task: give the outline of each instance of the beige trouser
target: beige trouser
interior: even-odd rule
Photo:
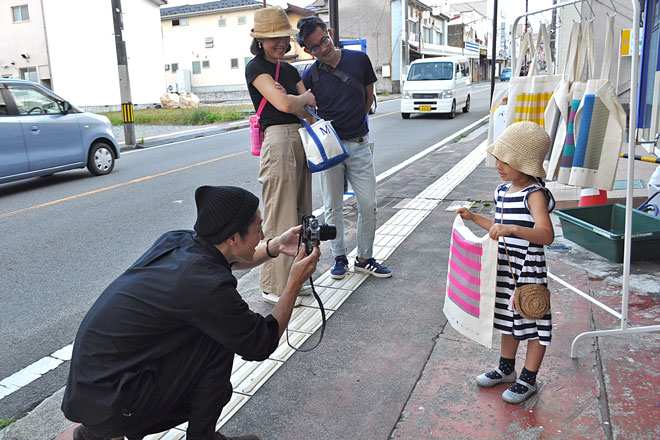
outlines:
[[[267,127],[261,151],[259,181],[262,185],[262,200],[264,207],[264,224],[263,228],[265,239],[276,237],[291,227],[300,224],[302,215],[311,214],[312,210],[311,191],[311,176],[298,130],[300,124],[286,124]],[[294,258],[281,255],[274,259],[270,259],[261,266],[260,275],[260,287],[263,292],[281,295],[286,286],[290,269]]]

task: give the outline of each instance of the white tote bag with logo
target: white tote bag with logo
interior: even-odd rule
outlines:
[[[298,129],[304,148],[309,168],[311,173],[322,171],[337,165],[344,161],[350,155],[345,148],[330,121],[326,121],[307,108],[310,113],[319,120],[311,125],[301,118],[300,120],[303,128]]]

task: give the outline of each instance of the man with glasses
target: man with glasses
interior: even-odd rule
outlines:
[[[318,59],[302,74],[304,87],[312,92],[315,97],[319,115],[326,120],[330,120],[350,156],[340,164],[322,172],[321,185],[325,208],[325,222],[337,226],[337,238],[331,241],[331,249],[335,262],[330,275],[335,279],[344,278],[349,266],[344,242],[343,202],[344,178],[348,180],[355,193],[358,211],[357,232],[357,255],[353,265],[355,270],[379,277],[390,277],[392,272],[373,258],[373,248],[376,226],[376,180],[373,162],[373,152],[369,144],[367,115],[374,99],[373,90],[377,79],[367,53],[335,48],[332,39],[332,32],[320,18],[313,16],[299,19],[297,41],[306,52]]]

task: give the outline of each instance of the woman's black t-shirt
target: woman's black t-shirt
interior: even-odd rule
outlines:
[[[276,75],[276,64],[271,63],[263,58],[263,56],[257,56],[250,61],[246,67],[245,74],[249,93],[256,112],[257,111],[263,96],[252,83],[258,76],[264,73],[270,75],[274,79]],[[292,114],[282,112],[277,109],[269,102],[267,102],[261,114],[260,119],[261,127],[265,130],[268,126],[295,123],[299,123],[298,117]],[[280,69],[278,81],[286,90],[288,94],[298,95],[296,84],[302,80],[297,70],[292,66],[286,62],[280,60]]]

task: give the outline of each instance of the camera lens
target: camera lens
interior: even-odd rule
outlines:
[[[335,239],[337,234],[336,226],[327,224],[322,224],[319,226],[320,232],[319,237],[321,241],[325,241]]]

